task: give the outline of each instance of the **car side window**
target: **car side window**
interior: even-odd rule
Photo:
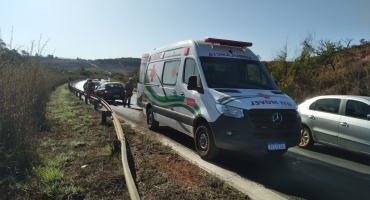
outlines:
[[[189,77],[195,75],[197,78],[197,85],[200,86],[200,81],[199,72],[197,66],[197,65],[194,59],[188,58],[185,61],[184,69],[183,82],[184,83],[188,84]]]
[[[340,102],[342,100],[338,99],[320,99],[321,100],[317,100],[314,107],[314,110],[324,112],[336,114],[338,114],[339,110]],[[311,105],[310,108],[311,110]]]
[[[309,110],[315,110],[316,101],[314,102],[309,106]]]
[[[346,108],[345,115],[351,117],[363,119],[367,119],[367,115],[369,115],[370,113],[370,107],[369,105],[359,101],[352,100],[348,100],[346,104]]]
[[[165,62],[163,72],[162,78],[163,84],[168,85],[175,85],[178,76],[178,72],[180,65],[180,61],[178,60],[174,61]]]

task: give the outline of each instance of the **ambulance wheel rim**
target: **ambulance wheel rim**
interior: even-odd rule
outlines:
[[[199,139],[199,145],[202,150],[206,151],[208,147],[209,141],[209,139],[207,133],[204,131],[200,134]]]
[[[152,113],[149,113],[148,120],[148,124],[152,124]]]

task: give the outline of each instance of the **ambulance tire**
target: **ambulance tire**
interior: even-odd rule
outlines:
[[[147,112],[147,124],[149,129],[152,130],[156,130],[158,128],[159,124],[159,122],[154,119],[154,116],[152,108],[149,108]]]
[[[206,124],[201,124],[201,125],[197,127],[195,134],[195,144],[196,150],[202,159],[206,160],[210,160],[215,158],[219,154],[220,150],[215,144],[212,133],[208,125]]]

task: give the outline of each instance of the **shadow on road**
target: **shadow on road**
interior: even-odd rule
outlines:
[[[223,150],[218,158],[208,162],[225,169],[234,172],[247,179],[255,182],[275,191],[288,195],[294,199],[370,199],[370,193],[368,192],[368,185],[370,185],[370,176],[347,168],[325,162],[295,153],[289,151],[285,154],[280,156],[272,156],[264,151],[255,151],[239,152]],[[346,152],[339,150],[315,145],[312,151],[338,157],[355,162],[369,165],[370,162],[367,156],[358,155],[351,152]],[[166,126],[160,126],[156,132],[184,146],[195,152],[194,141],[192,138]]]
[[[370,166],[370,156],[368,155],[350,151],[332,147],[319,144],[316,144],[309,149],[306,150],[310,151],[327,155],[342,159],[349,161],[355,162],[360,164]]]

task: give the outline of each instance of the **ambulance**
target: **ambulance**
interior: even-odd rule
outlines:
[[[171,127],[189,136],[194,138],[196,150],[202,159],[208,160],[217,157],[221,149],[240,151],[249,150],[263,150],[272,155],[279,155],[284,153],[291,147],[297,146],[300,142],[301,120],[296,104],[292,99],[280,90],[265,68],[256,56],[249,48],[253,43],[213,38],[207,38],[203,40],[189,40],[175,43],[159,48],[142,56],[137,96],[137,104],[141,107],[146,117],[147,125],[150,130],[156,130],[160,123]]]

